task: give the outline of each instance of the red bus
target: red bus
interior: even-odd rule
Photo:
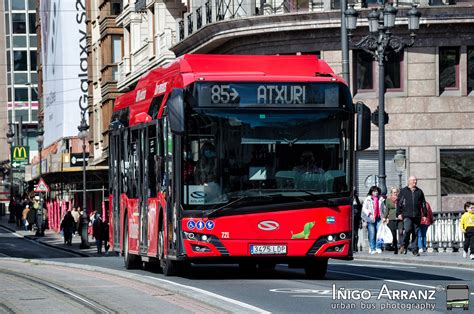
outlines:
[[[368,148],[370,140],[370,111],[363,103],[353,104],[349,89],[343,80],[336,76],[327,64],[313,56],[184,55],[168,65],[154,69],[140,78],[132,90],[116,99],[110,126],[109,170],[110,182],[110,229],[113,249],[123,254],[126,268],[140,267],[144,263],[158,264],[166,275],[175,275],[197,263],[238,263],[243,269],[274,268],[277,263],[287,264],[291,267],[303,267],[309,277],[317,278],[325,275],[329,258],[352,259],[352,207],[354,151]],[[355,141],[356,113],[358,137]]]

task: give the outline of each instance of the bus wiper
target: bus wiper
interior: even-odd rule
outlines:
[[[233,208],[231,205],[233,205],[243,200],[256,199],[272,199],[272,196],[262,195],[246,195],[237,198],[229,203],[217,208],[213,210],[205,216],[208,218],[214,217],[217,212],[220,212]]]

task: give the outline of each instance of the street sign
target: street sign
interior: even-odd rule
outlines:
[[[34,192],[38,193],[41,192],[49,192],[50,190],[49,186],[46,183],[43,179],[44,178],[40,178],[40,179],[37,185],[34,190]]]
[[[74,154],[71,154],[71,158],[70,160],[71,166],[76,167],[82,166],[84,165],[84,161],[82,153],[76,154],[72,153]],[[89,153],[86,153],[85,156],[85,158],[86,166],[89,159]]]
[[[17,168],[28,164],[29,162],[29,146],[12,146],[11,151],[12,168]]]

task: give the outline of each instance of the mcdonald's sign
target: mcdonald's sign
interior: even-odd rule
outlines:
[[[12,163],[13,165],[17,164],[22,165],[28,164],[29,160],[29,146],[14,146],[12,147],[11,156]]]

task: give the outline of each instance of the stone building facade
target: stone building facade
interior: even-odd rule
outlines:
[[[415,175],[435,211],[459,211],[466,200],[474,200],[474,111],[472,90],[474,82],[474,40],[473,36],[474,8],[472,1],[434,1],[430,0],[412,1],[392,1],[398,8],[397,24],[394,30],[395,34],[409,39],[406,14],[413,2],[417,3],[422,14],[421,23],[414,46],[387,58],[388,78],[385,107],[390,117],[386,130],[386,151],[387,185],[399,185],[399,179],[393,160],[396,150],[402,149],[406,156],[406,169],[400,174],[404,185],[408,176]],[[181,2],[139,1],[135,4],[124,0],[122,13],[116,19],[118,25],[124,28],[124,57],[119,66],[118,88],[124,90],[133,87],[139,77],[150,69],[186,53],[233,54],[316,54],[327,61],[337,73],[341,73],[340,27],[341,13],[337,1],[299,1],[295,0],[275,1],[243,1],[239,3],[228,0],[216,1],[195,0],[184,6]],[[350,49],[350,81],[355,101],[363,101],[374,111],[377,106],[377,64],[361,51]],[[377,174],[378,128],[372,126],[372,145],[368,151],[357,153],[357,185],[362,196],[367,189],[367,175]],[[368,33],[366,17],[377,1],[355,1],[356,8],[360,9],[359,26],[354,35],[355,41]]]

